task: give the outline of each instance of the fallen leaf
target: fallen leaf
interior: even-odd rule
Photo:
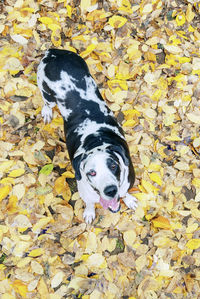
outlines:
[[[108,21],[111,26],[115,28],[119,28],[123,26],[127,21],[128,20],[124,17],[118,16],[111,16],[113,17],[109,18],[109,21]]]
[[[16,169],[12,171],[7,175],[10,177],[19,177],[25,173],[25,169],[21,168],[17,169]]]
[[[0,202],[7,197],[11,190],[11,187],[9,185],[5,185],[7,186],[0,187]]]
[[[44,166],[43,166],[39,173],[39,174],[43,174],[48,175],[52,172],[54,165],[52,164],[48,164]]]
[[[200,246],[200,239],[192,239],[188,241],[186,245],[187,247],[188,248],[194,250],[199,248]]]
[[[155,228],[156,227],[158,228],[169,229],[170,231],[171,227],[169,220],[165,217],[161,216],[158,217],[153,219],[152,222]]]

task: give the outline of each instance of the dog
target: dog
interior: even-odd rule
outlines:
[[[70,159],[75,172],[79,194],[86,206],[83,215],[85,222],[90,224],[95,218],[95,203],[100,203],[103,208],[115,213],[120,210],[120,203],[119,199],[122,198],[127,207],[135,210],[137,206],[137,199],[128,193],[128,189],[132,187],[135,179],[135,174],[130,155],[129,149],[125,139],[123,131],[114,116],[112,111],[108,107],[102,97],[95,82],[90,73],[86,62],[77,54],[71,51],[55,49],[47,50],[38,67],[37,74],[37,82],[44,101],[44,105],[42,109],[42,116],[45,123],[49,123],[52,118],[52,108],[57,104],[64,121],[64,130],[66,138],[66,143]]]

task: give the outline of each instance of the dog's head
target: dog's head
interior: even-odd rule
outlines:
[[[128,178],[129,172],[129,168],[127,164],[130,162],[123,157],[121,149],[116,150],[116,148],[111,147],[104,150],[100,151],[96,151],[90,152],[87,156],[86,154],[79,156],[73,160],[73,166],[75,170],[77,180],[84,180],[86,188],[88,183],[98,194],[100,199],[99,201],[103,208],[107,209],[107,208],[113,212],[117,212],[120,208],[120,204],[119,199],[121,195],[120,188],[124,188],[124,184],[126,184],[125,188],[128,189],[129,185]]]

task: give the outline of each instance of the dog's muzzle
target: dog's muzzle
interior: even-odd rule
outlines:
[[[117,210],[112,210],[110,207],[108,208],[110,212],[111,211],[112,213],[116,213],[119,212],[121,208],[121,204],[119,204],[119,206]]]

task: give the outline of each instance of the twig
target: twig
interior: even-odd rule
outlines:
[[[16,132],[24,128],[25,127],[26,127],[30,124],[34,122],[40,122],[42,117],[38,119],[36,119],[36,118],[27,122],[24,124],[15,129],[11,134],[13,135],[17,133]]]

